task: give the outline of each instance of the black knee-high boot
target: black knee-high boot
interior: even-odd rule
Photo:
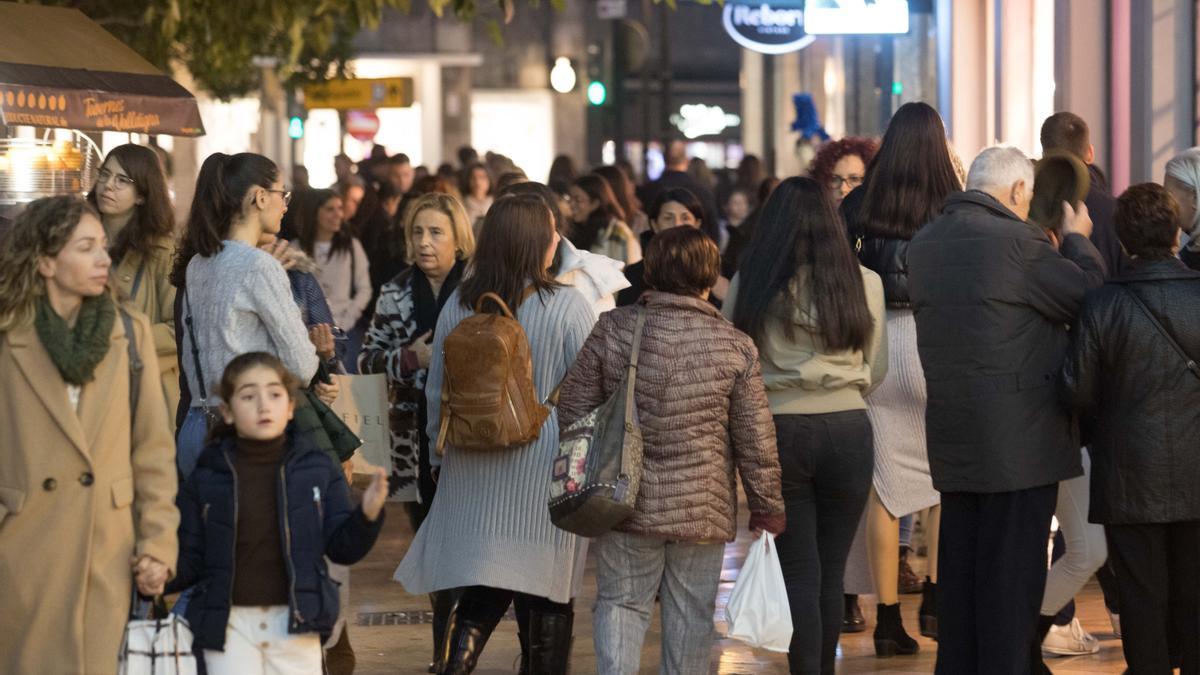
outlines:
[[[572,636],[574,615],[573,608],[569,606],[563,609],[548,611],[541,609],[532,609],[530,619],[530,633],[528,641],[527,675],[567,675],[569,668],[570,654],[573,642]]]
[[[444,667],[440,675],[468,675],[474,671],[479,657],[496,625],[477,620],[463,614],[459,606],[451,612],[447,625],[447,635],[443,662]]]
[[[433,660],[429,668],[428,673],[440,673],[445,669],[446,647],[448,621],[457,600],[458,590],[453,590],[436,591],[429,594],[430,601],[433,614],[432,628],[433,648]]]

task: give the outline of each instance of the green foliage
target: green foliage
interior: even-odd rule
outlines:
[[[182,63],[200,86],[217,98],[227,99],[253,91],[259,85],[260,67],[254,62],[274,64],[284,82],[292,86],[345,75],[346,62],[353,57],[353,39],[359,30],[378,28],[385,8],[409,12],[412,0],[19,0],[78,8],[158,67],[169,72],[171,61]],[[438,16],[450,15],[461,20],[472,20],[482,11],[503,16],[505,23],[512,18],[516,0],[486,0],[487,8],[477,6],[477,0],[425,0]]]

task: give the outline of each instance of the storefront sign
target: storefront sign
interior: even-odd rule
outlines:
[[[0,82],[0,124],[63,128],[91,131],[110,131],[132,133],[196,136],[205,133],[194,99],[180,87],[181,96],[164,97],[90,90],[75,90],[51,86],[12,86]]]
[[[733,40],[747,49],[768,54],[783,54],[803,49],[815,40],[814,36],[807,35],[804,29],[804,0],[772,0],[768,2],[752,0],[727,0],[723,12],[724,27]]]
[[[412,78],[402,77],[396,78],[331,80],[323,83],[304,87],[305,105],[308,109],[329,108],[339,110],[393,108],[410,107],[414,101]]]
[[[740,126],[741,122],[740,116],[726,112],[719,106],[710,106],[702,104],[689,104],[681,106],[679,113],[672,115],[669,120],[687,139],[694,139],[702,136],[719,134],[728,128]]]

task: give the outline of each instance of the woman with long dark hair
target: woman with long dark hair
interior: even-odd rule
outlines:
[[[747,262],[733,279],[723,311],[735,326],[752,337],[759,351],[765,387],[776,427],[788,528],[776,541],[794,625],[789,661],[791,673],[833,673],[843,615],[843,576],[847,555],[871,486],[872,434],[864,398],[887,374],[884,337],[882,284],[877,274],[858,265],[825,187],[808,178],[789,178],[778,186],[768,200],[744,258]]]
[[[584,540],[553,526],[546,508],[548,469],[558,450],[557,412],[551,409],[535,442],[497,452],[474,452],[447,445],[443,457],[431,456],[432,463],[440,466],[437,498],[395,575],[409,593],[425,593],[454,588],[466,588],[449,622],[446,673],[470,673],[493,630],[513,602],[526,640],[529,672],[559,674],[567,671],[573,619],[571,599],[579,590],[584,562]],[[531,352],[532,373],[538,400],[546,400],[574,361],[594,322],[590,306],[579,293],[554,281],[549,272],[559,240],[546,204],[537,196],[511,196],[498,199],[486,215],[474,257],[460,285],[443,308],[436,327],[425,388],[429,422],[426,427],[431,447],[437,447],[445,372],[443,350],[445,339],[462,320],[472,315],[482,295],[494,292],[510,307],[526,332]],[[492,303],[481,310],[500,312]]]
[[[169,279],[175,246],[175,218],[164,171],[159,155],[152,148],[126,143],[113,149],[102,164],[96,181],[86,199],[99,213],[109,240],[113,266],[111,282],[118,295],[129,299],[135,308],[150,319],[168,417],[172,419],[179,400],[179,375],[173,310],[176,292]]]
[[[649,221],[636,194],[636,186],[619,167],[611,165],[597,167],[593,172],[606,180],[612,189],[617,202],[625,215],[625,221],[636,235],[640,235],[649,229]]]
[[[253,153],[227,154],[214,152],[202,165],[186,230],[174,265],[171,280],[184,297],[177,305],[184,327],[179,336],[182,369],[192,401],[179,430],[177,460],[181,476],[188,477],[195,466],[212,416],[218,405],[219,380],[230,360],[245,352],[262,351],[275,354],[302,383],[312,381],[320,361],[293,295],[286,271],[272,255],[258,248],[263,233],[277,233],[291,194],[283,188],[279,169],[270,159]],[[336,398],[337,385],[317,384],[314,391],[329,402]]]
[[[926,387],[916,343],[916,329],[908,291],[908,241],[940,212],[945,198],[963,187],[954,167],[941,119],[933,108],[920,102],[902,105],[891,120],[877,154],[870,163],[864,184],[844,199],[842,206],[857,237],[859,261],[882,277],[887,310],[889,378],[870,396],[868,409],[875,435],[876,463],[865,525],[867,555],[878,603],[875,637],[877,655],[916,654],[920,645],[906,633],[899,614],[900,518],[929,508],[923,524],[930,556],[919,615],[921,635],[937,637],[936,610],[937,551],[940,496],[930,478],[925,436]]]
[[[616,198],[612,188],[604,178],[596,174],[588,174],[576,179],[569,189],[574,226],[570,238],[573,244],[580,249],[607,256],[628,265],[639,262],[643,256],[641,244],[625,222],[626,215]]]
[[[313,190],[306,194],[297,217],[298,237],[291,244],[317,261],[317,268],[314,273],[332,311],[335,324],[349,334],[344,364],[353,373],[357,368],[356,361],[364,330],[359,330],[360,320],[370,305],[372,292],[369,269],[369,261],[360,241],[352,234],[343,218],[342,201],[333,190]]]

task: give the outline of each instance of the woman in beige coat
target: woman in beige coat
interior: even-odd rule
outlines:
[[[175,336],[174,307],[176,290],[169,280],[175,249],[175,218],[163,168],[158,155],[151,148],[134,144],[125,144],[114,148],[105,159],[87,201],[98,210],[108,239],[112,265],[110,284],[120,298],[129,299],[136,310],[146,315],[152,327],[152,335],[169,421],[174,419],[180,396],[178,362]]]
[[[78,197],[54,197],[33,202],[18,218],[0,246],[0,400],[0,673],[115,673],[134,580],[144,594],[159,594],[176,562],[178,515],[173,503],[177,485],[172,443],[149,324],[142,314],[128,315],[143,370],[131,369],[125,322],[108,288],[109,260],[103,228],[95,211]],[[137,409],[131,414],[131,385],[137,379]]]

